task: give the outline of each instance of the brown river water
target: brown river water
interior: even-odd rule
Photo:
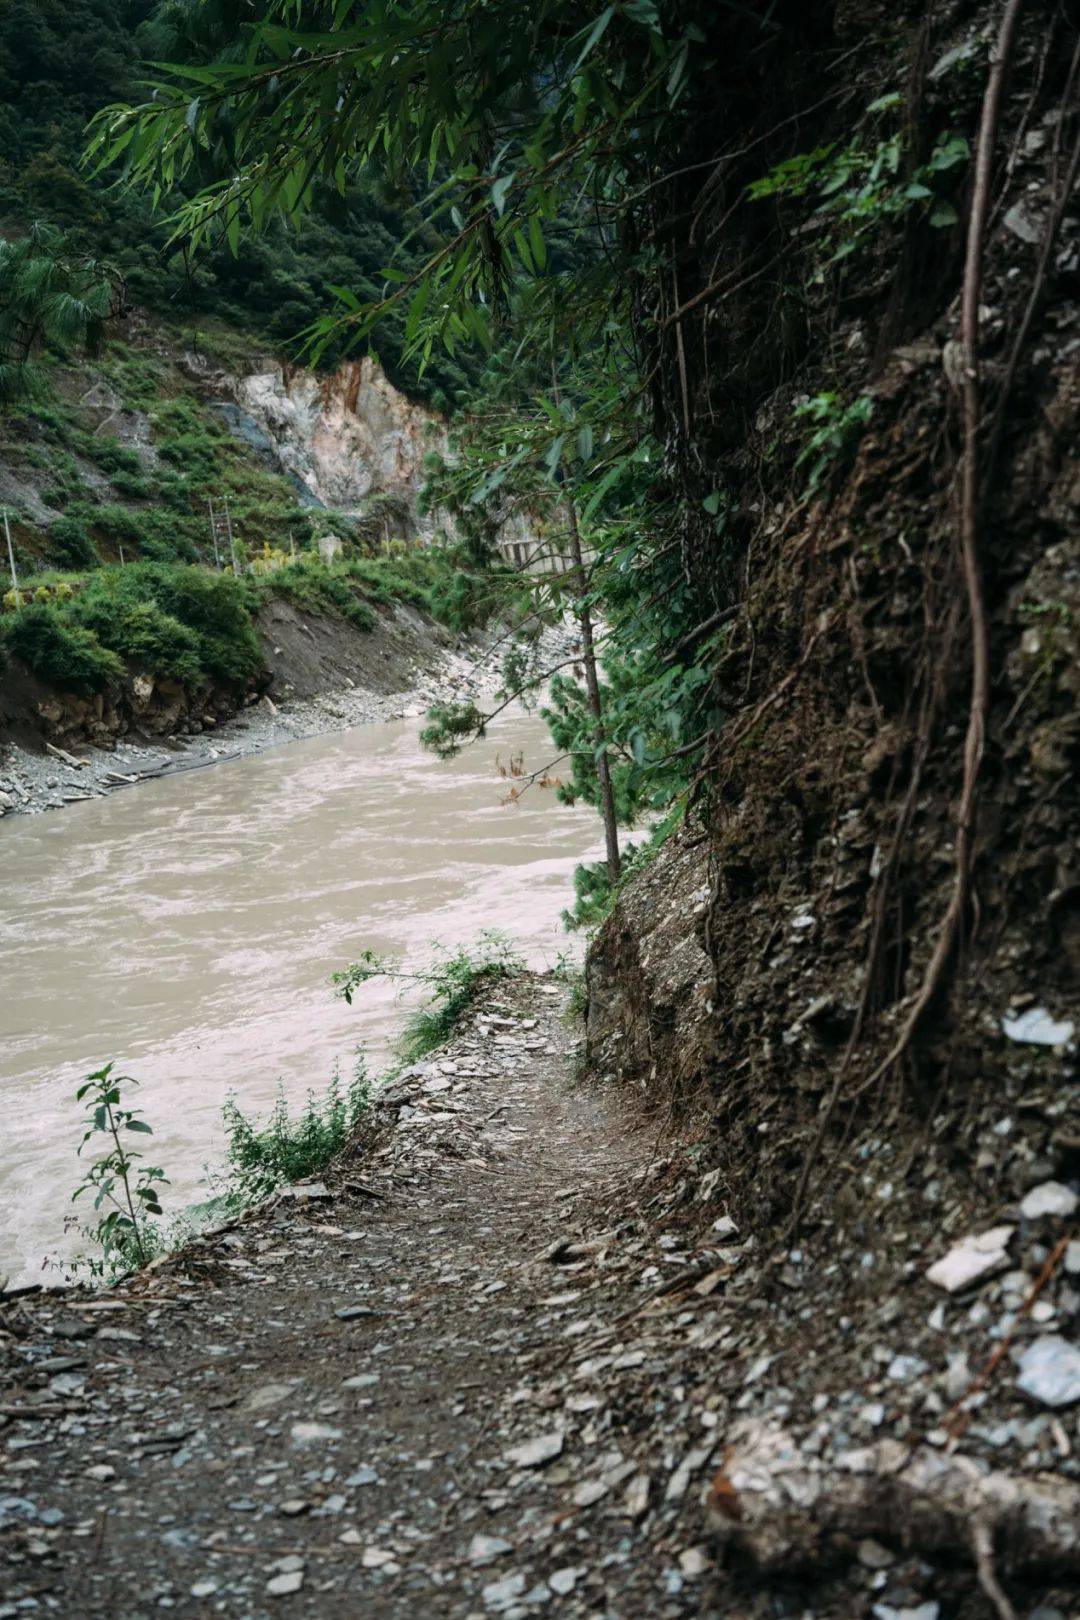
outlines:
[[[457,760],[441,762],[420,750],[416,720],[370,725],[160,780],[38,817],[8,817],[0,825],[0,1268],[15,1282],[59,1280],[47,1259],[71,1252],[76,1240],[63,1229],[79,1174],[80,1109],[73,1096],[81,1076],[111,1059],[140,1082],[135,1099],[156,1132],[145,1144],[170,1178],[166,1214],[207,1196],[205,1169],[223,1161],[222,1105],[232,1092],[245,1111],[266,1112],[280,1082],[293,1105],[327,1081],[337,1058],[347,1079],[359,1043],[377,1075],[406,1010],[386,980],[365,985],[350,1008],[331,994],[330,974],[369,947],[420,966],[434,941],[457,946],[489,927],[510,935],[532,966],[550,965],[559,951],[580,949],[559,925],[577,860],[600,853],[594,812],[559,805],[553,790],[534,787],[512,805],[495,763],[520,749],[530,770],[544,765],[553,751],[542,720],[509,712]]]

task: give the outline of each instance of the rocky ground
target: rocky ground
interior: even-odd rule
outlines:
[[[948,1201],[932,1226],[898,1225],[880,1194],[852,1261],[841,1243],[771,1255],[692,1171],[693,1147],[630,1111],[625,1090],[575,1077],[561,985],[527,978],[495,995],[450,1045],[384,1090],[359,1141],[328,1173],[107,1293],[25,1294],[4,1300],[0,1541],[6,1561],[0,1615],[147,1616],[160,1610],[222,1616],[577,1616],[608,1620],[758,1620],[779,1616],[840,1620],[1067,1620],[1075,1614],[1080,1553],[1080,1356],[1075,1347],[1080,1267],[1071,1187],[1041,1181],[1013,1205],[985,1209],[976,1228]]]
[[[186,718],[174,733],[158,738],[135,731],[106,748],[75,742],[62,747],[42,740],[34,748],[0,737],[0,814],[38,813],[114,792],[147,779],[215,764],[307,737],[375,722],[418,717],[433,703],[465,700],[493,687],[499,670],[484,657],[493,636],[452,637],[407,607],[393,610],[393,624],[368,637],[348,626],[312,625],[287,604],[277,604],[273,621],[262,626],[272,681],[269,691],[229,718]],[[553,664],[565,656],[570,639],[559,630],[549,631],[538,655]],[[360,646],[362,657],[349,659],[346,649]]]

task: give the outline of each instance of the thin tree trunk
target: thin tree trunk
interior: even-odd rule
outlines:
[[[589,705],[595,721],[596,767],[604,828],[609,882],[614,885],[620,877],[621,865],[614,797],[606,745],[606,735],[595,651],[591,610],[587,601],[587,578],[573,498],[568,489],[565,496],[572,563],[577,578],[580,597],[578,616],[581,629],[586,688]]]

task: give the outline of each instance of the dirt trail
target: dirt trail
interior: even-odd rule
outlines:
[[[628,1125],[619,1101],[570,1080],[559,990],[529,981],[506,996],[440,1060],[400,1083],[378,1115],[398,1114],[386,1139],[326,1177],[329,1196],[292,1196],[109,1297],[32,1298],[8,1309],[15,1387],[3,1396],[8,1425],[0,1501],[8,1564],[3,1615],[23,1613],[31,1596],[45,1612],[132,1618],[172,1607],[186,1614],[406,1617],[549,1611],[638,1615],[700,1611],[661,1602],[652,1543],[627,1537],[648,1486],[601,1437],[604,1400],[594,1378],[575,1383],[567,1400],[542,1393],[541,1379],[602,1326],[575,1276],[541,1252],[601,1223],[604,1204],[649,1157],[650,1137]],[[540,1439],[547,1461],[507,1457],[512,1448]],[[601,1518],[574,1504],[575,1495],[608,1504]]]

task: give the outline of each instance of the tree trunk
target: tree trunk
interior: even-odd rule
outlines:
[[[578,616],[581,629],[586,688],[589,705],[595,720],[596,767],[604,828],[609,882],[614,885],[620,877],[621,865],[615,807],[608,755],[606,751],[606,736],[594,643],[591,611],[587,602],[587,580],[573,496],[567,491],[565,499],[572,560],[580,594]]]

